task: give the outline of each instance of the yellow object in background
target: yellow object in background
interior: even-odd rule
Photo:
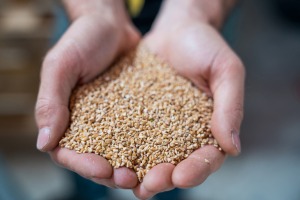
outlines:
[[[138,16],[143,8],[145,1],[146,0],[127,0],[128,6],[129,11],[132,17],[134,17]]]

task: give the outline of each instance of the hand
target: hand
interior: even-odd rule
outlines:
[[[162,59],[170,63],[179,74],[189,79],[200,89],[212,96],[214,100],[214,110],[211,123],[213,134],[225,152],[232,155],[238,155],[240,151],[239,131],[243,113],[244,78],[245,74],[243,64],[226,43],[215,28],[199,15],[195,19],[192,14],[182,13],[182,6],[178,11],[173,3],[169,8],[167,4],[162,13],[154,25],[151,32],[147,35],[143,42]],[[202,183],[208,176],[219,168],[225,159],[225,153],[221,152],[212,146],[206,146],[195,151],[186,159],[179,163],[176,167],[170,164],[160,164],[151,169],[145,177],[142,183],[135,188],[134,192],[136,196],[142,199],[149,198],[159,192],[170,190],[176,187],[181,188],[188,188],[196,186]],[[206,158],[210,163],[205,162]]]
[[[36,120],[39,130],[37,146],[38,150],[49,152],[54,161],[63,166],[81,175],[98,183],[111,187],[131,188],[136,186],[137,180],[135,173],[127,168],[122,168],[114,170],[108,162],[100,156],[93,154],[78,154],[74,151],[58,147],[59,140],[62,138],[69,122],[69,112],[68,108],[70,95],[73,88],[78,84],[88,82],[100,73],[120,54],[130,48],[134,47],[139,42],[140,36],[138,32],[133,27],[126,13],[124,6],[124,2],[120,0],[113,1],[109,0],[96,1],[92,0],[81,2],[77,0],[65,0],[66,7],[69,12],[72,23],[70,27],[60,40],[47,55],[43,63],[41,75],[41,82],[36,107]]]

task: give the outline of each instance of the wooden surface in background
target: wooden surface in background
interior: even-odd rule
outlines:
[[[19,148],[34,148],[37,131],[34,121],[34,106],[38,89],[40,68],[44,56],[49,46],[49,41],[51,36],[53,24],[53,17],[52,13],[51,0],[47,1],[35,1],[29,0],[19,1],[8,1],[0,0],[0,83],[0,150],[6,152]]]

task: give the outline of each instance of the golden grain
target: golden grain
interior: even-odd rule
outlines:
[[[158,59],[141,46],[134,51],[122,58],[107,71],[93,81],[76,88],[71,97],[70,104],[70,124],[64,136],[60,142],[60,146],[73,150],[79,153],[93,153],[103,156],[114,168],[125,167],[134,169],[140,182],[148,171],[157,164],[168,162],[175,165],[187,157],[196,149],[210,144],[221,150],[216,140],[212,136],[210,128],[210,122],[213,109],[213,101],[204,93],[195,88],[190,81],[176,74],[172,68]],[[206,163],[210,162],[205,158]]]

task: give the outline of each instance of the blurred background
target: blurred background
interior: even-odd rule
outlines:
[[[224,29],[224,33],[229,42],[244,62],[247,70],[245,116],[241,133],[242,145],[242,155],[236,158],[228,158],[220,170],[208,178],[206,182],[200,186],[183,192],[183,199],[192,200],[200,199],[209,200],[251,200],[255,199],[266,200],[300,200],[300,194],[300,21],[300,2],[296,0],[243,0],[239,5]],[[69,173],[53,164],[49,157],[45,154],[38,152],[35,147],[37,132],[34,122],[33,111],[38,87],[40,66],[46,52],[61,33],[62,28],[67,26],[66,17],[58,1],[50,0],[0,0],[0,200],[59,200],[68,199],[76,189]],[[135,199],[130,191],[123,190],[110,191],[112,199]]]

